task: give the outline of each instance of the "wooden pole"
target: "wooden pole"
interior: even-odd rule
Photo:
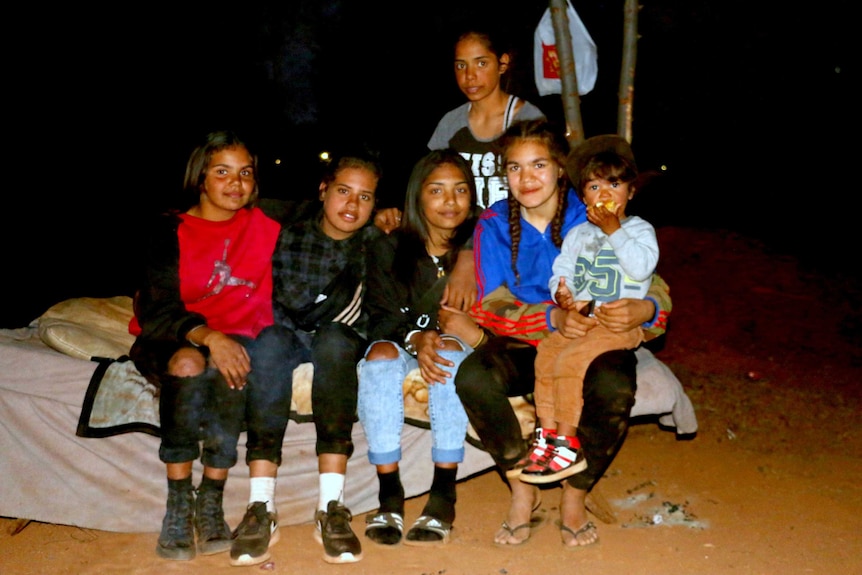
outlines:
[[[638,31],[637,18],[640,7],[637,0],[625,0],[624,13],[624,30],[622,60],[618,98],[618,109],[617,132],[619,136],[624,137],[630,144],[632,141],[632,135],[635,66],[636,60]]]
[[[573,147],[584,140],[583,125],[580,113],[580,104],[575,63],[567,13],[567,0],[549,0],[549,4],[555,37],[555,43],[560,65],[561,96],[566,124],[566,135],[569,145]]]

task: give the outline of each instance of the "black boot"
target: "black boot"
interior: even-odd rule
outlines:
[[[194,490],[191,484],[191,477],[186,480],[169,480],[169,486],[166,510],[156,550],[157,554],[161,557],[173,560],[191,560],[196,556],[193,524],[194,514]]]
[[[228,551],[231,547],[231,532],[229,526],[224,518],[223,505],[223,491],[225,481],[215,481],[205,477],[198,489],[195,504],[195,514],[194,523],[197,536],[197,551],[203,555],[210,555]]]

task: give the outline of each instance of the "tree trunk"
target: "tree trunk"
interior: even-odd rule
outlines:
[[[573,147],[584,140],[583,127],[580,111],[580,103],[574,57],[567,13],[567,0],[549,0],[549,6],[554,30],[556,49],[560,64],[561,96],[566,124],[566,135],[569,145]]]
[[[580,111],[580,102],[577,81],[576,70],[569,29],[566,0],[549,0],[549,4],[555,36],[557,53],[560,62],[561,96],[566,124],[566,134],[569,144],[573,147],[585,139]],[[621,70],[618,97],[619,102],[618,107],[617,133],[631,143],[632,137],[634,82],[637,47],[637,18],[640,7],[637,0],[625,0],[624,11],[624,31]]]
[[[630,144],[632,141],[632,134],[634,86],[635,67],[637,50],[637,18],[640,7],[637,0],[625,0],[624,15],[624,32],[622,56],[622,62],[618,98],[618,110],[617,131],[618,135],[624,137]]]

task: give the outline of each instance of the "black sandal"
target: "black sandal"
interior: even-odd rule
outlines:
[[[452,524],[428,515],[421,515],[414,523],[408,532],[404,541],[405,545],[420,546],[433,546],[445,544],[449,542]]]
[[[541,512],[541,499],[534,506],[531,512],[531,516],[529,521],[513,527],[509,526],[508,522],[504,520],[500,528],[508,533],[510,537],[514,538],[516,532],[525,529],[529,529],[527,536],[523,539],[519,540],[515,543],[508,543],[494,542],[494,545],[500,547],[515,547],[525,544],[530,538],[535,530],[544,525],[546,518],[545,514]]]
[[[403,531],[404,520],[401,514],[393,512],[380,512],[373,515],[366,516],[366,521],[365,536],[371,541],[380,545],[389,546],[397,545],[401,542]]]

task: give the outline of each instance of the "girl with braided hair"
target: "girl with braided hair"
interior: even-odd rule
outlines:
[[[510,194],[484,211],[476,226],[473,245],[479,302],[469,314],[487,336],[461,364],[455,378],[456,389],[472,426],[512,491],[508,515],[494,537],[496,545],[521,545],[528,540],[541,499],[539,487],[518,479],[524,466],[552,441],[546,432],[554,423],[541,421],[531,437],[525,437],[509,398],[528,395],[534,392],[536,345],[555,330],[569,338],[583,337],[593,326],[600,325],[614,332],[644,327],[646,340],[662,334],[671,305],[666,285],[656,274],[646,298],[624,298],[601,306],[591,318],[555,305],[548,287],[554,261],[560,251],[564,235],[574,226],[586,220],[586,208],[568,182],[566,163],[569,148],[562,131],[543,119],[514,123],[500,139],[502,167],[509,184]],[[567,548],[593,544],[599,539],[596,527],[588,518],[585,504],[587,493],[604,474],[624,440],[635,395],[637,361],[634,350],[615,350],[601,354],[588,366],[583,385],[584,407],[576,430],[589,466],[564,481],[560,507],[561,538]]]

